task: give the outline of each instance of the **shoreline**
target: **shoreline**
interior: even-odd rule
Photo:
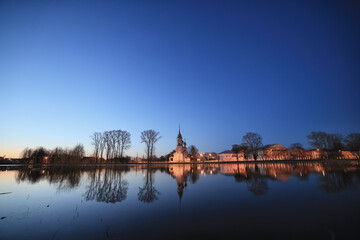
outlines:
[[[318,159],[314,160],[313,158],[308,160],[264,160],[256,161],[252,160],[248,161],[215,161],[193,162],[149,162],[151,163],[144,162],[122,163],[77,163],[73,164],[51,163],[44,163],[30,164],[32,163],[26,164],[22,163],[16,164],[17,163],[7,164],[0,164],[0,166],[40,166],[126,166],[149,165],[175,165],[200,164],[204,165],[205,164],[263,164],[282,163],[286,163],[290,164],[297,163],[309,163],[314,162],[314,163],[337,162],[343,162],[360,161],[360,159]]]

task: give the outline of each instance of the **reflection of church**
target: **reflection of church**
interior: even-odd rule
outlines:
[[[187,152],[186,142],[182,140],[182,136],[180,130],[180,126],[179,128],[179,132],[177,138],[177,144],[176,151],[173,155],[170,159],[169,158],[170,162],[190,162],[190,158],[188,157]]]
[[[176,178],[177,186],[177,191],[179,198],[180,202],[182,197],[184,188],[188,187],[187,186],[187,182],[188,174],[190,171],[190,165],[188,164],[177,164],[175,165],[169,165],[169,171],[171,176],[175,178]]]

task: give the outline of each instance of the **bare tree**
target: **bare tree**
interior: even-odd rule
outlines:
[[[41,147],[40,147],[36,149],[32,152],[31,158],[33,161],[33,163],[43,163],[44,159],[44,158],[48,156],[48,152],[45,148]]]
[[[73,162],[81,162],[82,158],[83,158],[85,153],[84,146],[81,144],[77,144],[73,149],[71,152],[71,154]]]
[[[232,154],[233,152],[236,156],[237,163],[239,161],[238,154],[240,153],[241,149],[240,145],[236,144],[235,144],[233,145],[232,146]]]
[[[109,136],[110,150],[111,148],[110,153],[110,158],[114,159],[117,158],[116,153],[116,134],[114,129],[113,131],[109,131]]]
[[[94,153],[96,161],[98,160],[100,152],[100,147],[102,139],[100,138],[102,138],[102,134],[99,132],[94,132],[92,136],[91,134],[92,141],[92,145],[94,145]]]
[[[114,160],[124,157],[124,151],[130,148],[131,144],[131,135],[129,132],[121,130],[114,130],[110,131],[106,131],[102,133],[96,132],[91,136],[93,140],[92,143],[95,148],[94,152],[96,159],[102,158],[105,150],[105,155],[107,160],[113,159]]]
[[[197,148],[195,147],[197,146],[191,145],[189,147],[188,154],[191,158],[194,162],[195,161],[197,160],[198,152],[199,152]]]
[[[315,131],[312,132],[307,136],[309,143],[312,147],[319,149],[327,149],[328,147],[327,141],[328,135],[327,133],[321,131],[317,132],[313,132]]]
[[[340,157],[341,153],[342,152],[339,152],[343,146],[343,136],[340,134],[330,134],[320,131],[318,132],[311,132],[311,134],[307,136],[310,145],[320,150],[321,152],[321,158],[336,158]]]
[[[109,160],[111,156],[112,145],[111,144],[111,136],[109,131],[105,131],[104,134],[105,149],[106,151],[106,159]]]
[[[114,130],[114,134],[116,145],[116,149],[113,151],[117,152],[115,154],[116,158],[119,158],[121,154],[120,155],[121,149],[121,139],[122,131],[120,130],[116,130],[115,132]]]
[[[342,147],[343,149],[343,136],[340,134],[328,134],[327,139],[328,144],[328,148],[331,150],[338,151],[336,150],[341,150]]]
[[[247,134],[243,136],[242,141],[243,141],[243,145],[247,146],[249,151],[251,151],[253,154],[255,162],[257,158],[257,151],[261,146],[262,148],[262,138],[259,134],[250,132],[247,133]]]
[[[294,143],[290,145],[289,149],[294,150],[298,150],[303,149],[303,145],[300,143]]]
[[[162,137],[158,135],[161,133],[154,131],[156,130],[146,130],[141,133],[141,139],[143,144],[144,142],[146,146],[145,153],[146,151],[148,161],[150,161],[153,157],[153,156],[155,149],[155,143]]]
[[[355,157],[359,159],[360,157],[360,133],[352,133],[348,135],[347,135],[344,141],[346,144],[347,149],[351,151],[355,156]]]
[[[27,146],[23,151],[22,154],[22,158],[26,159],[30,159],[32,154],[32,149],[28,148]]]
[[[105,135],[104,133],[100,133],[99,151],[99,155],[100,159],[103,159],[104,149],[105,151],[106,143]]]
[[[121,134],[120,135],[120,145],[121,143],[120,152],[120,156],[122,159],[124,152],[124,150],[126,150],[130,148],[131,146],[131,135],[130,133],[126,131],[121,131],[120,129]]]

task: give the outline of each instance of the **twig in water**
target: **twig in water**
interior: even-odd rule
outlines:
[[[0,193],[0,195],[3,195],[13,193],[11,192],[2,192],[4,193]]]

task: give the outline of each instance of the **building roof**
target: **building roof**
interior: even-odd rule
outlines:
[[[226,150],[224,151],[219,153],[219,154],[232,153],[232,151],[230,150]]]
[[[284,146],[277,143],[276,144],[270,145],[268,145],[264,146],[264,149],[269,149],[280,150],[284,150],[288,149]]]

